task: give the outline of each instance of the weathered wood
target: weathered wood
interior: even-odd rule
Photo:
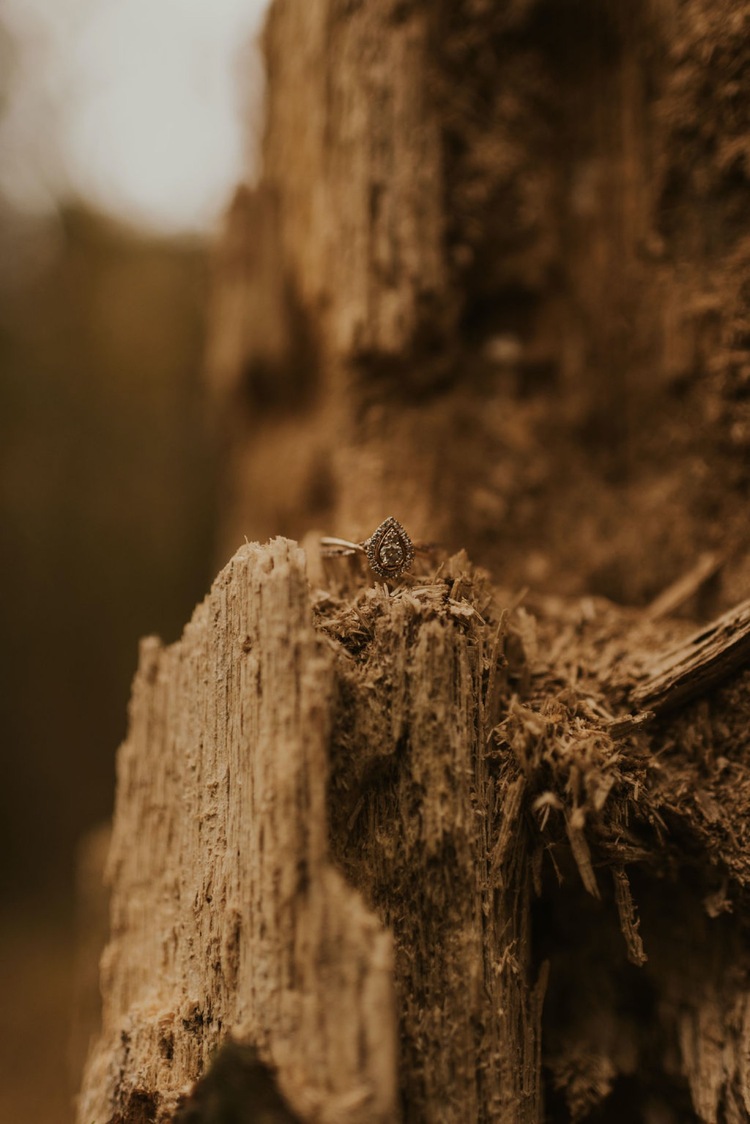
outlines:
[[[325,800],[333,662],[328,646],[313,631],[302,553],[292,544],[278,539],[268,547],[244,547],[221,574],[178,642],[164,649],[155,638],[143,642],[130,713],[130,731],[118,757],[118,790],[109,871],[112,890],[111,937],[102,962],[103,1030],[87,1069],[77,1115],[81,1124],[137,1120],[168,1121],[222,1038],[231,1032],[255,1046],[278,1071],[280,1086],[292,1106],[314,1120],[387,1121],[395,1112],[395,1036],[391,938],[330,861]]]
[[[237,197],[219,266],[209,373],[228,425],[233,499],[225,512],[225,541],[312,528],[360,540],[392,509],[414,536],[469,546],[505,583],[602,594],[652,608],[645,615],[593,597],[511,612],[464,559],[422,579],[374,589],[345,559],[334,582],[316,559],[315,595],[306,590],[301,560],[290,544],[246,548],[223,575],[178,646],[145,648],[122,762],[112,863],[114,935],[105,960],[105,1030],[89,1068],[82,1104],[109,1121],[168,1113],[230,1030],[276,1072],[282,1097],[304,1121],[393,1119],[401,1108],[408,1124],[600,1119],[616,1101],[623,1118],[737,1122],[750,1114],[750,963],[745,946],[750,875],[750,698],[738,669],[746,655],[744,618],[703,630],[664,661],[653,659],[684,631],[664,617],[702,582],[706,568],[653,599],[707,545],[725,553],[723,599],[746,587],[747,250],[741,114],[735,108],[748,91],[746,8],[726,0],[560,5],[524,0],[514,4],[276,0],[265,37],[270,96],[262,186]],[[667,715],[659,724],[618,713],[629,702]],[[359,976],[370,976],[377,1009],[359,992]]]
[[[173,1124],[259,1124],[302,1124],[301,1120],[290,1108],[278,1090],[274,1071],[261,1061],[255,1048],[231,1041],[222,1045],[215,1056],[207,1073],[199,1080],[188,1098],[178,1111]]]
[[[264,44],[268,66],[268,118],[264,149],[264,185],[278,198],[280,253],[301,307],[317,311],[316,328],[324,335],[326,351],[339,356],[394,358],[401,367],[404,355],[414,350],[420,331],[431,330],[454,305],[448,294],[448,273],[444,256],[445,216],[440,191],[443,157],[438,106],[429,88],[431,16],[428,5],[389,0],[374,5],[334,0],[318,0],[302,5],[293,0],[278,0],[270,9]]]
[[[541,1120],[540,1022],[547,968],[532,964],[529,926],[532,884],[521,817],[526,784],[511,756],[495,766],[484,748],[524,661],[486,583],[448,565],[439,581],[414,579],[391,592],[379,585],[348,602],[317,598],[315,637],[301,553],[282,539],[267,547],[245,546],[222,573],[177,645],[144,642],[131,708],[130,732],[118,760],[118,796],[109,869],[112,886],[112,935],[103,961],[104,1029],[86,1071],[79,1121],[129,1120],[145,1107],[157,1121],[167,1120],[226,1034],[253,1045],[277,1069],[280,1090],[304,1120],[396,1120],[394,984],[400,1020],[400,1097],[408,1120],[537,1122]],[[345,868],[347,883],[331,864],[331,857]]]
[[[676,716],[669,727],[612,726],[607,653],[659,626],[611,606],[587,604],[583,616],[567,604],[537,621],[520,606],[509,612],[487,580],[460,557],[393,587],[369,586],[351,559],[335,560],[346,595],[307,587],[303,554],[291,543],[244,547],[223,572],[177,645],[144,644],[131,707],[131,729],[120,754],[118,796],[111,857],[112,933],[103,961],[104,1029],[89,1062],[79,1109],[79,1123],[165,1121],[182,1104],[184,1118],[208,1124],[222,1097],[252,1109],[254,1095],[303,1121],[435,1121],[539,1124],[545,1117],[545,1072],[577,1121],[604,1103],[635,1068],[643,1073],[641,1099],[716,1124],[719,1104],[750,1107],[744,1060],[750,1047],[750,965],[741,951],[744,895],[750,893],[749,848],[733,829],[750,807],[743,716],[750,708],[741,688],[715,742],[732,748],[733,764],[720,757],[694,715]],[[637,1031],[617,996],[635,987],[638,1003],[650,1035]],[[214,1052],[231,1035],[241,1049],[236,1055]],[[706,741],[699,773],[695,764],[695,738]],[[708,965],[703,987],[694,985],[699,965]],[[548,661],[558,635],[565,655]]]
[[[648,667],[648,674],[633,690],[630,697],[632,704],[646,711],[661,712],[681,706],[691,699],[704,693],[738,669],[750,663],[750,601],[746,601],[700,629],[680,644],[654,659]]]
[[[513,755],[488,752],[489,733],[504,713],[526,666],[515,623],[499,605],[486,581],[472,572],[465,558],[456,558],[432,577],[400,583],[392,592],[381,586],[348,600],[323,599],[318,608],[319,625],[341,645],[337,662],[341,699],[334,724],[331,805],[332,846],[350,881],[360,887],[394,935],[401,1035],[400,1086],[405,1120],[461,1124],[468,1120],[533,1124],[542,1120],[541,1017],[548,966],[534,963],[531,936],[532,875],[528,840],[523,821],[527,783]]]
[[[299,539],[311,528],[363,538],[392,510],[415,535],[462,548],[515,588],[528,584],[561,593],[600,593],[622,603],[647,604],[705,550],[727,553],[722,582],[709,592],[717,611],[746,595],[749,528],[742,516],[750,434],[746,356],[748,224],[741,167],[742,133],[733,107],[750,97],[745,0],[664,0],[484,3],[468,0],[383,0],[377,4],[332,0],[276,0],[263,38],[269,88],[261,183],[236,201],[218,260],[208,378],[226,407],[230,489],[221,510],[223,558],[242,540],[284,533]]]

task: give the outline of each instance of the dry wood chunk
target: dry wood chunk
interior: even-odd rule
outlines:
[[[77,1116],[81,1124],[142,1118],[166,1122],[228,1032],[253,1045],[278,1071],[280,1087],[293,1109],[317,1120],[385,1121],[393,1118],[395,1093],[395,1028],[393,1007],[391,938],[329,861],[326,809],[327,745],[333,673],[330,651],[313,629],[302,551],[279,538],[266,547],[247,545],[228,564],[177,643],[165,649],[155,640],[144,641],[133,691],[128,737],[119,754],[117,800],[109,868],[112,890],[111,937],[102,962],[103,1029],[87,1068]]]

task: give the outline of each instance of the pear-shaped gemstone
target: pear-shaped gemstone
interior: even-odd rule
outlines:
[[[414,557],[414,548],[410,538],[399,522],[394,517],[388,517],[376,530],[366,544],[366,551],[372,569],[379,575],[386,578],[395,578],[409,568]]]
[[[384,569],[392,570],[400,568],[404,563],[406,552],[398,534],[394,529],[390,529],[381,539],[377,553],[379,562]]]

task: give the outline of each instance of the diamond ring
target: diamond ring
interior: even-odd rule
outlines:
[[[325,556],[363,554],[367,557],[371,569],[379,576],[388,579],[396,578],[409,570],[414,559],[416,547],[402,525],[394,517],[388,516],[366,541],[358,543],[332,537],[323,537],[320,541],[321,553]]]

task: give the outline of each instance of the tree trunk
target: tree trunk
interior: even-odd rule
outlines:
[[[307,558],[287,539],[239,549],[175,646],[144,643],[121,764],[111,857],[112,933],[103,964],[104,1026],[84,1076],[79,1122],[244,1119],[323,1121],[742,1121],[750,1116],[750,959],[746,947],[750,706],[745,603],[697,631],[674,615],[715,616],[747,594],[748,315],[745,120],[750,97],[750,5],[717,0],[451,2],[274,0],[264,37],[269,87],[263,182],[237,194],[217,257],[208,375],[228,436],[223,544],[320,528],[359,542],[392,511],[414,537],[464,548],[490,572],[475,569],[464,554],[416,563],[416,576],[374,586],[358,557],[321,560],[315,534],[306,538]],[[194,1084],[227,1037],[249,1053],[220,1054]]]
[[[724,551],[722,604],[745,597],[750,581],[744,501],[748,485],[748,175],[744,162],[748,4],[727,0],[605,0],[548,0],[350,3],[344,0],[278,1],[272,5],[264,42],[269,82],[264,174],[260,191],[236,197],[218,262],[209,375],[231,418],[223,548],[229,554],[245,534],[260,538],[319,526],[361,539],[392,510],[416,536],[462,547],[505,582],[567,593],[599,593],[623,603],[646,603],[711,548]]]

